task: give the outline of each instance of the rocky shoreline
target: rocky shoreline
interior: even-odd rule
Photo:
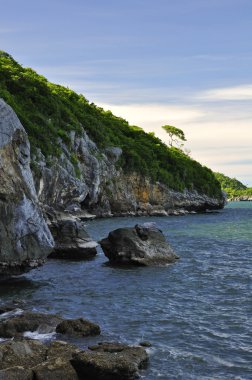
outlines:
[[[22,274],[43,264],[47,258],[82,260],[92,259],[97,253],[96,248],[98,244],[86,233],[84,222],[93,218],[125,216],[175,216],[223,208],[224,199],[215,199],[193,191],[176,192],[158,182],[152,184],[149,179],[135,173],[126,174],[116,165],[122,153],[121,148],[109,147],[102,153],[84,131],[79,137],[74,132],[70,132],[71,146],[67,146],[61,141],[62,154],[58,157],[51,157],[50,165],[38,149],[33,153],[31,169],[30,145],[27,134],[11,107],[0,98],[0,280]],[[148,356],[145,349],[139,346],[130,346],[116,342],[101,342],[83,350],[69,343],[66,337],[77,336],[82,340],[87,336],[100,335],[100,326],[83,319],[65,320],[59,316],[34,313],[17,309],[1,307],[0,312],[0,379],[8,380],[85,380],[124,380],[138,378],[140,369],[145,367],[148,361]],[[111,237],[117,234],[114,230],[101,244],[111,264],[155,265],[165,265],[176,261],[177,257],[159,230],[138,225],[124,232],[124,236],[117,241],[117,249],[113,250],[116,245]],[[45,342],[30,337],[50,335],[51,339]]]
[[[80,337],[85,344],[85,337],[99,335],[101,331],[98,325],[81,318],[74,320],[64,319],[60,316],[26,311],[3,305],[0,309],[0,380],[95,380],[131,380],[139,377],[139,371],[148,365],[148,354],[142,346],[131,346],[116,342],[103,342],[81,349],[66,340],[72,337]],[[30,338],[31,336],[52,337],[46,341]]]

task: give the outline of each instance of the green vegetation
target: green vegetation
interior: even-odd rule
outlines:
[[[241,197],[252,197],[252,188],[248,188],[242,183],[241,182],[234,178],[230,178],[221,173],[214,173],[216,179],[220,182],[222,190],[226,192],[227,194],[228,199],[233,199]]]
[[[169,136],[170,140],[169,139],[169,144],[171,147],[174,146],[175,143],[178,148],[180,148],[184,145],[180,142],[182,141],[186,141],[186,139],[183,131],[180,129],[173,126],[167,125],[165,125],[161,127],[166,131]]]
[[[106,111],[89,102],[83,95],[79,95],[68,88],[48,82],[45,78],[29,68],[24,68],[5,52],[0,51],[0,96],[14,109],[26,130],[29,136],[32,148],[40,148],[42,152],[50,163],[52,157],[61,155],[60,141],[64,142],[69,148],[72,160],[78,176],[78,159],[71,150],[71,141],[69,135],[70,131],[74,131],[80,136],[84,129],[102,151],[105,147],[117,146],[122,148],[123,153],[118,163],[125,172],[136,172],[149,177],[153,181],[160,181],[175,190],[181,191],[185,189],[196,190],[200,193],[204,193],[210,196],[221,197],[220,185],[210,169],[202,166],[190,158],[178,148],[173,147],[169,148],[158,138],[152,133],[147,134],[139,127],[131,126],[122,118],[114,116],[110,111]]]

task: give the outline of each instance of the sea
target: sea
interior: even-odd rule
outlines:
[[[176,263],[162,267],[146,267],[114,268],[107,265],[107,259],[99,248],[97,258],[89,261],[72,261],[50,260],[42,267],[23,276],[15,278],[0,285],[0,295],[1,303],[15,302],[29,310],[50,313],[57,313],[68,318],[77,318],[82,317],[98,323],[102,330],[101,336],[86,339],[70,341],[84,348],[91,344],[101,341],[119,341],[133,345],[145,341],[150,343],[151,347],[147,348],[150,358],[149,367],[141,372],[141,378],[147,380],[165,379],[170,380],[225,380],[252,380],[252,202],[231,202],[222,210],[211,213],[164,217],[139,217],[99,219],[87,222],[87,231],[96,240],[106,237],[109,231],[120,227],[133,226],[138,223],[155,222],[162,231],[180,258]],[[55,335],[50,339],[56,339]]]

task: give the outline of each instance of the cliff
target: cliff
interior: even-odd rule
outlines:
[[[0,51],[0,96],[5,100],[0,100],[0,276],[7,276],[24,272],[41,264],[53,248],[55,243],[48,228],[69,220],[76,225],[75,221],[95,216],[99,217],[137,215],[168,215],[222,208],[225,203],[219,184],[210,169],[202,166],[179,150],[174,148],[169,148],[153,134],[147,134],[140,128],[130,125],[124,120],[90,103],[83,97],[64,87],[52,84],[32,70],[23,68],[7,54]],[[81,235],[76,234],[77,241]]]
[[[219,183],[210,169],[204,167],[186,155],[179,149],[169,148],[152,133],[148,134],[138,127],[129,125],[126,121],[113,115],[110,111],[105,111],[69,89],[49,82],[45,78],[28,68],[24,68],[5,52],[0,52],[0,96],[13,107],[28,134],[32,149],[32,168],[39,200],[45,207],[63,211],[89,212],[98,216],[115,215],[149,215],[177,213],[178,210],[197,211],[223,207],[223,197]]]
[[[37,192],[41,203],[59,211],[66,211],[81,216],[90,213],[97,216],[158,215],[167,215],[187,211],[203,211],[207,209],[217,209],[223,207],[223,200],[193,191],[184,190],[183,192],[174,191],[158,181],[154,183],[147,177],[143,176],[136,172],[126,173],[117,164],[122,153],[121,148],[111,147],[101,152],[94,142],[92,142],[84,131],[82,136],[77,136],[72,132],[70,149],[61,143],[62,152],[60,158],[54,158],[49,168],[46,162],[45,158],[39,150],[34,156],[33,169]],[[78,158],[78,167],[79,178],[76,177],[76,166],[71,161],[71,153],[72,151]]]
[[[41,264],[51,250],[54,243],[48,228],[44,220],[41,212],[38,206],[38,201],[29,164],[30,164],[30,147],[27,135],[20,122],[13,111],[4,101],[0,99],[0,208],[0,276],[2,277],[14,274],[19,274],[28,270]]]

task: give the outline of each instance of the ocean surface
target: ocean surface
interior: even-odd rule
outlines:
[[[24,303],[26,309],[60,314],[72,318],[83,317],[98,323],[102,329],[102,336],[88,340],[75,342],[83,347],[94,342],[104,340],[119,341],[134,344],[144,341],[151,341],[149,368],[141,373],[142,377],[147,380],[166,379],[235,380],[252,379],[252,202],[232,202],[223,210],[217,213],[190,215],[179,217],[118,218],[95,220],[87,223],[87,230],[96,241],[105,236],[113,229],[125,226],[133,226],[137,223],[155,221],[180,257],[176,263],[165,267],[140,267],[127,269],[113,268],[105,265],[107,260],[100,250],[96,259],[86,262],[62,261],[50,260],[44,266],[10,282],[0,285],[1,304],[15,300]]]

